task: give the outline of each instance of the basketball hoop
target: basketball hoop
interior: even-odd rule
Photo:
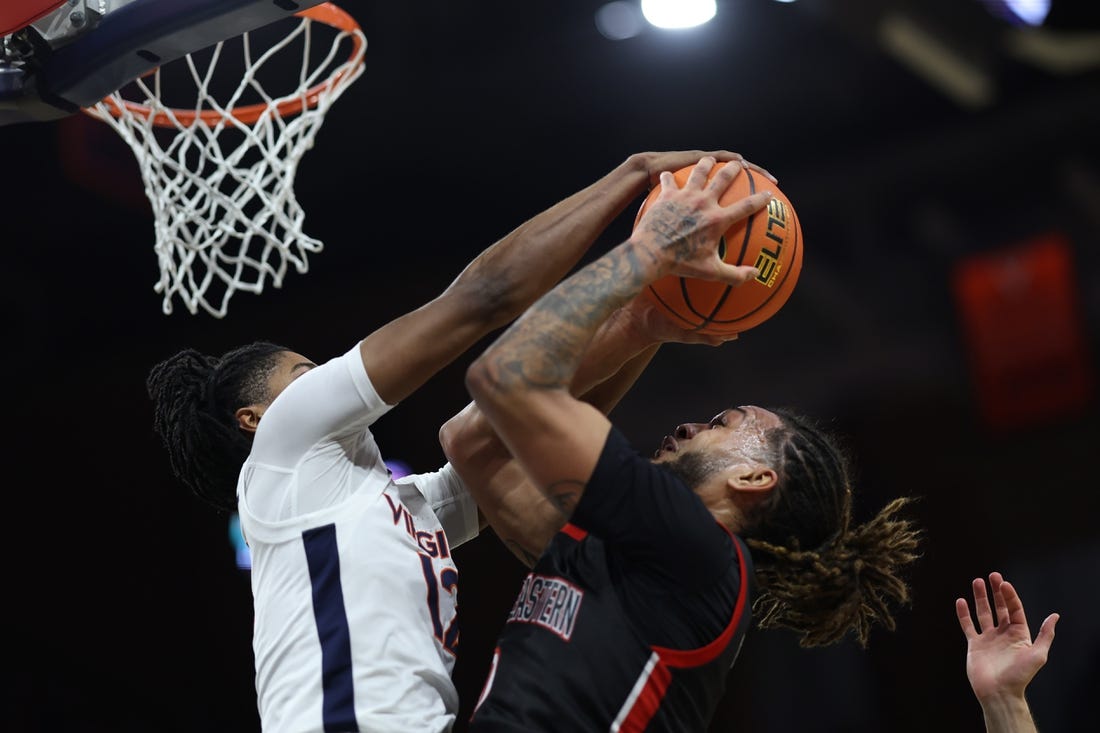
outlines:
[[[231,84],[225,85],[226,72],[215,78],[217,65],[234,55],[225,49],[226,40],[157,69],[83,111],[111,125],[134,151],[154,214],[155,246],[160,274],[153,290],[163,296],[162,312],[172,314],[172,299],[178,296],[193,315],[201,308],[218,319],[226,316],[229,298],[237,291],[261,294],[269,277],[274,288],[281,287],[289,263],[301,274],[308,272],[308,254],[321,252],[322,242],[303,233],[304,212],[293,189],[300,158],[309,150],[330,106],[362,72],[366,40],[357,22],[345,11],[326,1],[285,20],[294,27],[268,45],[257,41],[279,29],[259,29],[230,40],[241,45],[239,78],[235,69]],[[166,102],[169,89],[178,94],[180,85],[161,78],[170,65],[194,88],[194,102]],[[262,73],[296,89],[278,94],[266,90]],[[315,23],[335,33],[328,50],[315,39]],[[289,74],[277,68],[289,58],[296,71]]]

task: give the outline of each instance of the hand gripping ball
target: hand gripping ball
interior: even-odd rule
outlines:
[[[719,243],[719,253],[725,262],[737,265],[754,265],[759,271],[759,276],[738,286],[677,276],[667,276],[651,284],[642,294],[685,330],[708,334],[729,336],[757,326],[777,313],[790,297],[799,278],[803,256],[803,244],[800,223],[790,201],[772,181],[759,172],[746,168],[735,179],[719,201],[725,206],[761,190],[771,190],[774,195],[767,207],[736,223],[725,232]],[[660,192],[659,184],[649,194],[636,215],[634,227]],[[688,166],[673,173],[677,184],[683,186],[694,166]],[[711,178],[725,163],[719,162],[711,173]]]

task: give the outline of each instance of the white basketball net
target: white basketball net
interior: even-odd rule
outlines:
[[[190,55],[183,57],[197,90],[195,106],[181,122],[179,105],[166,106],[161,99],[161,69],[129,86],[145,99],[129,99],[149,109],[136,112],[126,107],[120,91],[85,111],[112,126],[135,152],[154,215],[155,245],[160,274],[153,290],[163,296],[162,311],[170,315],[176,295],[193,315],[200,307],[218,319],[226,315],[229,298],[238,290],[260,294],[269,277],[274,288],[281,287],[289,262],[300,274],[308,272],[308,254],[322,251],[322,242],[303,233],[304,212],[293,190],[299,160],[309,150],[330,106],[363,71],[362,60],[366,45],[362,31],[343,32],[303,17],[297,25],[284,39],[255,55],[248,33],[242,36],[244,72],[235,90],[219,102],[209,89],[225,42],[214,45],[207,65]],[[303,46],[300,75],[287,81],[298,89],[275,97],[262,86],[256,73],[295,41]],[[246,92],[266,107],[255,121],[243,121],[236,116]],[[336,35],[326,56],[314,52],[314,23]],[[283,117],[276,108],[297,101],[303,111]],[[309,104],[306,93],[326,80],[330,80]],[[205,120],[190,121],[189,113],[203,114]],[[354,49],[352,35],[362,41]]]

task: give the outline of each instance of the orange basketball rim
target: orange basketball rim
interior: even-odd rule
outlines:
[[[134,116],[150,120],[154,126],[178,128],[191,126],[197,122],[212,127],[219,124],[229,117],[246,124],[252,124],[271,109],[281,117],[288,117],[316,107],[320,96],[343,81],[345,76],[353,76],[363,63],[362,50],[364,46],[364,37],[357,21],[347,12],[330,2],[325,2],[295,14],[295,16],[309,19],[322,23],[348,35],[352,42],[349,59],[360,58],[356,64],[338,69],[333,76],[309,88],[302,94],[285,99],[274,105],[263,102],[235,107],[225,110],[196,110],[176,108],[171,108],[172,116],[162,111],[155,111],[149,106],[123,99],[120,103]],[[107,97],[102,101],[110,113],[117,117],[122,113],[114,97]]]

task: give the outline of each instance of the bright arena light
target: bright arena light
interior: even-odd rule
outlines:
[[[1032,26],[1042,25],[1051,10],[1051,0],[983,0],[992,13],[1003,17],[1012,23],[1021,23]]]
[[[648,22],[654,26],[666,29],[680,29],[694,27],[707,22],[713,18],[716,12],[716,5],[715,0],[641,0],[642,12]]]
[[[638,35],[643,29],[644,21],[636,4],[622,0],[615,0],[604,5],[597,10],[595,18],[596,25],[601,34],[610,40],[624,40]]]

